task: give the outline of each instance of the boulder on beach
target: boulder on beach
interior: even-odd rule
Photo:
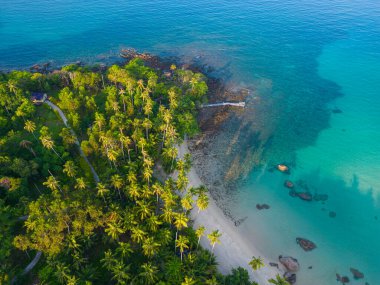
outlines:
[[[364,274],[358,270],[354,268],[350,268],[350,270],[352,273],[355,279],[360,279],[364,278]]]
[[[286,256],[284,257],[280,255],[279,258],[280,263],[289,271],[291,272],[295,272],[299,270],[299,265],[298,260],[292,257],[288,256]]]
[[[299,198],[305,201],[312,201],[312,195],[308,192],[301,192],[297,194]]]
[[[284,186],[290,189],[294,188],[294,183],[292,181],[288,180],[287,179],[284,183]]]
[[[295,284],[296,282],[296,274],[294,273],[289,272],[285,272],[283,276],[287,282],[289,282],[291,284]]]
[[[307,239],[298,237],[299,238],[296,238],[297,245],[298,243],[302,248],[303,249],[306,251],[310,251],[316,248],[317,247],[315,243]]]
[[[279,263],[269,262],[269,264],[271,267],[275,267],[278,268],[279,267],[278,264]]]

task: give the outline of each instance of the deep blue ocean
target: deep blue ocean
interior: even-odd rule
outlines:
[[[268,172],[265,167],[251,172],[245,179],[238,194],[239,207],[234,212],[249,217],[239,230],[244,234],[255,235],[258,245],[267,256],[275,260],[280,253],[297,256],[302,266],[297,285],[325,285],[336,284],[335,273],[350,276],[349,267],[357,268],[365,274],[365,279],[359,281],[351,280],[352,284],[380,284],[380,271],[378,259],[380,250],[380,0],[230,0],[190,1],[84,0],[80,1],[66,0],[0,0],[0,69],[27,68],[36,63],[51,62],[58,65],[79,60],[98,62],[114,58],[122,47],[130,47],[165,56],[178,56],[184,58],[195,58],[214,67],[217,75],[234,85],[253,88],[261,100],[270,100],[274,105],[266,114],[263,130],[271,140],[266,147],[263,165],[286,161],[292,165],[292,174],[288,176],[275,172]],[[309,203],[290,197],[283,186],[284,179],[303,182],[312,193],[329,194],[329,199],[324,203]],[[295,242],[297,236],[309,238],[319,246],[315,251],[304,253]],[[271,210],[258,213],[252,205],[262,201],[271,205]],[[329,216],[330,211],[336,213],[335,219]]]

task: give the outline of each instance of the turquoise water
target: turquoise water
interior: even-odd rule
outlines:
[[[239,206],[236,214],[249,217],[240,230],[255,236],[264,252],[274,259],[280,254],[290,254],[300,259],[302,265],[298,285],[335,284],[335,272],[349,275],[349,268],[354,267],[363,271],[369,284],[374,285],[380,278],[376,257],[380,250],[380,246],[377,240],[380,235],[380,200],[380,143],[380,2],[365,0],[287,0],[283,1],[267,0],[229,1],[222,0],[200,1],[138,1],[106,0],[82,1],[40,0],[30,1],[20,0],[8,1],[0,0],[0,69],[26,68],[36,63],[51,61],[58,64],[79,60],[94,62],[113,59],[122,46],[160,54],[180,56],[187,60],[195,58],[216,68],[215,73],[234,85],[254,88],[262,103],[271,102],[268,108],[247,109],[245,117],[254,116],[252,125],[257,124],[266,144],[262,162],[267,165],[285,161],[293,165],[290,177],[264,170],[250,172],[238,194]],[[313,192],[326,193],[329,197],[325,204],[318,202],[307,203],[290,197],[282,185],[284,179],[303,180]],[[318,247],[314,252],[305,253],[294,243],[297,236],[309,238],[317,243]],[[251,206],[259,202],[271,204],[271,210],[259,213]],[[328,216],[329,210],[337,213],[335,219]],[[338,114],[331,113],[336,107],[343,111]]]

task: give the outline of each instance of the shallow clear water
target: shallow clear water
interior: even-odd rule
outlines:
[[[273,108],[266,111],[262,130],[271,140],[266,145],[264,162],[269,164],[287,161],[293,165],[291,177],[265,171],[254,171],[246,178],[239,194],[240,207],[236,214],[250,217],[242,226],[242,230],[256,236],[263,251],[275,259],[278,254],[291,254],[300,259],[302,266],[298,284],[335,284],[335,273],[349,274],[349,267],[356,267],[365,273],[367,282],[374,285],[380,276],[376,259],[380,249],[377,239],[380,235],[379,209],[380,129],[380,2],[365,0],[258,0],[236,1],[213,0],[209,1],[139,1],[105,0],[85,1],[38,0],[32,1],[18,0],[10,1],[0,0],[0,69],[27,67],[39,62],[53,61],[58,64],[78,60],[101,61],[117,53],[120,47],[131,47],[163,55],[175,55],[196,58],[218,68],[216,74],[237,85],[254,87],[256,82],[266,82],[257,91],[262,100],[273,100]],[[282,185],[284,179],[303,180],[314,191],[329,194],[327,203],[307,203],[290,197]],[[297,235],[309,238],[317,243],[319,249],[305,254],[294,242]],[[258,213],[252,205],[259,202],[271,204],[271,210]],[[331,114],[334,107],[342,110],[341,114]],[[336,211],[336,218],[329,218],[328,211]]]

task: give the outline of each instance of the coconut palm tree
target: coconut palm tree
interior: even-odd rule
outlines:
[[[160,245],[159,243],[155,241],[153,237],[149,237],[143,240],[143,242],[142,247],[144,255],[145,255],[148,257],[153,257],[158,251],[160,247]]]
[[[46,149],[53,150],[54,153],[62,160],[62,159],[55,149],[54,146],[54,142],[49,134],[45,134],[40,136],[40,140],[42,144]]]
[[[127,257],[132,253],[133,253],[132,247],[131,247],[130,243],[126,242],[118,242],[118,247],[116,249],[116,253],[120,255],[123,258]]]
[[[104,184],[99,182],[96,187],[97,189],[97,196],[98,196],[102,197],[105,203],[106,203],[105,197],[109,192],[109,191]]]
[[[176,228],[175,247],[176,245],[178,235],[178,231],[179,231],[182,229],[187,227],[188,225],[189,218],[184,214],[186,213],[175,213],[174,218],[174,225]]]
[[[107,229],[106,227],[105,231],[113,240],[118,240],[119,236],[125,232],[125,231],[119,223],[111,222],[107,224]]]
[[[220,244],[220,238],[222,234],[218,232],[220,231],[218,230],[214,230],[213,232],[208,235],[207,236],[209,240],[211,245],[212,245],[212,250],[211,252],[213,253],[214,248],[216,244],[216,243]]]
[[[120,199],[122,199],[120,189],[124,186],[124,182],[122,178],[119,174],[114,174],[116,175],[111,176],[110,183],[111,181],[111,186],[115,188],[118,192]]]
[[[74,187],[74,188],[79,190],[83,190],[87,188],[87,185],[83,177],[78,178],[76,179],[76,183]]]
[[[62,194],[63,194],[63,193],[59,185],[59,181],[56,180],[54,176],[50,175],[52,176],[49,176],[47,180],[45,181],[47,182],[43,182],[43,185],[49,188],[50,190],[55,191],[60,190]]]
[[[181,284],[182,285],[192,285],[196,284],[196,282],[192,277],[188,277],[186,276],[184,280]]]
[[[282,277],[278,274],[277,274],[275,279],[273,278],[269,279],[268,282],[272,284],[279,285],[290,285],[290,283],[286,281],[286,279]]]
[[[141,266],[142,272],[135,277],[140,278],[144,279],[143,280],[143,284],[147,284],[148,285],[152,284],[156,284],[158,280],[158,275],[159,271],[157,267],[148,262],[149,263],[145,263]]]
[[[33,121],[27,120],[25,122],[24,129],[33,135],[36,140],[37,140],[36,136],[35,136],[34,132],[36,129],[36,125]]]
[[[183,254],[184,250],[189,248],[189,244],[188,246],[189,241],[188,237],[184,236],[185,235],[180,235],[177,240],[176,245],[176,247],[178,247],[180,251],[181,257],[181,263],[183,259]]]
[[[199,195],[197,200],[196,202],[198,209],[198,215],[199,213],[199,212],[204,210],[208,207],[209,201],[209,197],[205,194],[203,193]]]
[[[203,226],[201,226],[197,228],[195,232],[195,233],[198,238],[197,247],[198,248],[202,235],[203,237],[205,232],[205,227]]]
[[[192,205],[194,201],[190,193],[186,194],[181,200],[181,204],[186,213],[193,208],[193,205]]]
[[[263,267],[265,266],[265,265],[262,258],[261,257],[257,257],[253,256],[250,262],[249,263],[249,264],[254,271],[258,270]]]
[[[77,169],[73,161],[70,160],[68,161],[64,164],[63,172],[67,174],[67,176],[71,177],[75,177],[76,173],[77,173]]]
[[[141,229],[142,228],[138,226],[131,228],[131,238],[134,242],[141,243],[145,238],[147,234],[146,233],[146,232]]]
[[[34,157],[38,157],[37,156],[35,152],[31,146],[32,144],[32,142],[27,140],[23,140],[19,143],[20,147],[22,147],[29,150],[34,156]]]

